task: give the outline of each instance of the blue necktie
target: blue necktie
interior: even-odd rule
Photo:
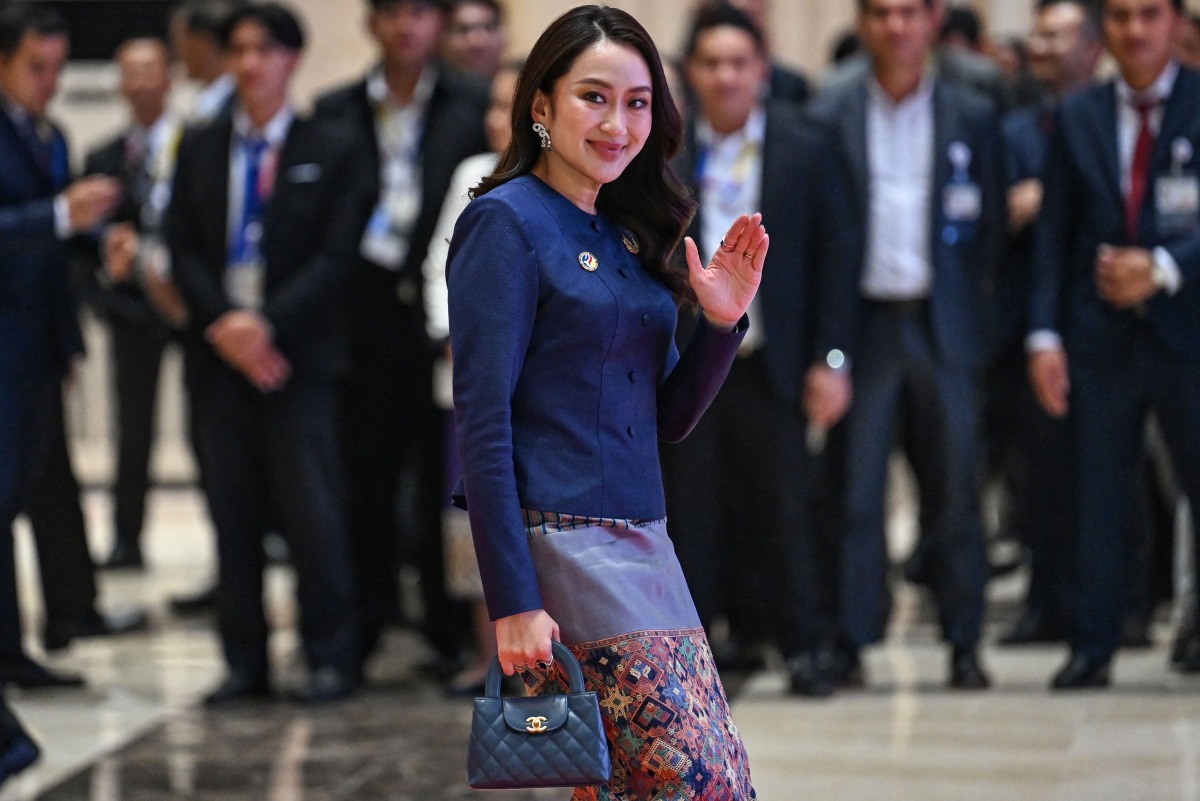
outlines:
[[[262,158],[267,147],[265,139],[248,137],[241,140],[242,151],[244,158],[244,175],[243,200],[239,225],[235,236],[231,244],[230,264],[249,264],[259,261],[263,213],[265,205],[260,186]]]

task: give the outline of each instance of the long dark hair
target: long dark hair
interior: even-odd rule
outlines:
[[[640,247],[638,256],[644,266],[667,286],[678,303],[696,303],[685,269],[671,265],[672,255],[694,213],[695,205],[669,164],[682,142],[682,123],[668,87],[657,48],[644,28],[624,10],[589,4],[572,9],[552,23],[534,45],[519,76],[514,97],[511,140],[492,175],[484,179],[472,194],[476,198],[508,181],[530,172],[541,157],[540,140],[532,129],[532,107],[537,91],[552,97],[556,82],[567,72],[582,51],[604,39],[631,47],[642,55],[652,76],[651,131],[642,149],[617,179],[601,187],[596,202],[597,210],[634,235]]]

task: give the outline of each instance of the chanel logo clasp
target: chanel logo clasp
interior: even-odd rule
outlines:
[[[547,718],[543,716],[532,716],[526,719],[527,724],[526,728],[527,732],[535,734],[548,732],[549,730],[545,725]]]

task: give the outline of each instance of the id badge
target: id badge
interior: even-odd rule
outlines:
[[[1179,236],[1193,231],[1200,222],[1200,181],[1194,173],[1182,173],[1160,176],[1155,183],[1155,199],[1159,233],[1165,236]]]
[[[224,274],[224,289],[227,297],[236,307],[257,310],[262,308],[265,278],[265,265],[261,262],[242,262],[229,265]]]
[[[943,189],[943,215],[946,221],[954,223],[965,223],[976,222],[980,219],[982,207],[982,197],[979,185],[972,182],[950,183]]]
[[[365,230],[360,246],[360,254],[368,260],[388,270],[395,271],[399,269],[407,251],[407,242],[394,231],[387,206],[381,203],[376,208]]]

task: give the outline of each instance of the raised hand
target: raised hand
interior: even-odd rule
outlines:
[[[733,223],[706,268],[702,265],[696,244],[690,237],[685,238],[685,252],[689,269],[689,279],[708,322],[715,327],[725,330],[732,329],[748,308],[760,284],[762,268],[769,245],[769,237],[761,223],[762,215],[757,213],[752,216],[742,215]]]

